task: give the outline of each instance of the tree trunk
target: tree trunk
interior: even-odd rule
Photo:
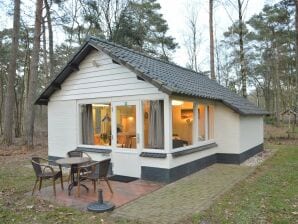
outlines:
[[[222,78],[221,71],[222,73],[220,66],[220,61],[219,48],[217,38],[215,35],[215,51],[217,63],[216,69],[217,79],[218,83],[221,85]]]
[[[297,106],[298,102],[298,0],[295,0],[295,9],[296,7],[295,16],[295,27],[296,33],[295,31],[296,38],[295,40],[296,44],[295,51],[296,55],[295,60],[296,58],[295,68],[296,66],[296,74],[294,83],[295,87],[294,86],[295,90],[294,89],[295,95],[294,97],[295,101],[295,105],[294,105],[297,109],[298,105]]]
[[[45,83],[46,84],[49,79],[50,75],[49,72],[48,60],[47,53],[47,48],[46,31],[45,22],[43,18],[42,25],[42,46],[43,66],[44,72],[43,83]]]
[[[21,129],[19,113],[19,107],[20,101],[18,101],[18,97],[17,97],[18,95],[16,89],[14,88],[15,103],[15,107],[16,109],[14,114],[15,114],[14,122],[15,130],[15,136],[16,138],[20,137],[21,133]],[[16,87],[18,85],[17,83]]]
[[[30,63],[31,65],[30,58],[31,53],[30,50],[30,37],[29,32],[27,27],[25,27],[26,35],[25,44],[26,42],[25,60],[24,69],[23,88],[24,88],[23,93],[23,102],[22,107],[23,115],[26,115],[26,111],[28,99],[29,80],[30,72]],[[25,127],[25,116],[22,116],[22,128],[23,134],[26,134]]]
[[[13,31],[12,42],[9,67],[8,78],[7,88],[7,92],[5,100],[4,111],[4,137],[3,142],[8,145],[12,144],[12,139],[13,121],[14,99],[14,85],[16,77],[17,63],[16,65],[17,59],[17,54],[19,43],[20,18],[20,0],[15,0],[14,11]]]
[[[210,46],[210,65],[211,79],[216,80],[215,72],[214,59],[214,40],[213,23],[213,0],[209,0],[209,28]]]
[[[41,0],[37,0],[36,3],[35,21],[34,32],[33,48],[32,53],[32,59],[31,64],[29,81],[28,96],[26,108],[25,121],[25,134],[26,132],[25,140],[28,147],[29,148],[33,147],[34,122],[35,115],[34,108],[34,103],[36,92],[36,85],[38,73],[39,56],[40,46],[41,27],[42,21],[42,11],[43,1]]]
[[[245,65],[244,45],[243,40],[243,21],[242,8],[242,4],[241,0],[238,0],[238,10],[239,28],[239,35],[240,57],[240,71],[241,75],[242,93],[243,97],[247,98],[247,75]]]
[[[4,94],[4,73],[1,69],[0,71],[0,108],[3,108]],[[1,136],[3,132],[2,133],[3,129],[2,124],[2,118],[3,112],[4,111],[0,110],[0,136]]]
[[[276,44],[274,51],[275,49],[275,61],[274,66],[275,70],[274,79],[275,97],[274,104],[275,102],[275,110],[276,122],[276,126],[279,127],[280,125],[280,88],[279,65],[279,53]]]
[[[54,55],[53,38],[52,22],[50,6],[48,3],[48,0],[44,0],[45,4],[47,19],[48,30],[49,40],[48,38],[49,46],[49,61],[50,65],[49,68],[50,72],[50,76],[51,78],[54,74]]]
[[[197,30],[196,23],[197,22],[193,23],[193,41],[192,39],[193,43],[193,53],[192,51],[193,57],[193,67],[196,72],[198,72],[197,54]]]

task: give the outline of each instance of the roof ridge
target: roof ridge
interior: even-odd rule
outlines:
[[[88,36],[90,37],[86,40],[88,41],[93,39],[94,40],[103,42],[107,44],[121,48],[129,51],[143,56],[160,62],[174,66],[187,71],[190,72],[203,76],[209,78],[201,72],[197,72],[195,71],[184,67],[171,62],[167,61],[154,57],[142,52],[137,51],[133,49],[131,49],[127,47],[122,46],[113,42],[103,39],[93,36]]]

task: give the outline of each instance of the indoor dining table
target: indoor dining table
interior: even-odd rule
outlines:
[[[71,170],[77,170],[78,166],[86,163],[92,160],[88,157],[67,157],[69,158],[64,158],[56,160],[56,163],[60,165],[66,165],[71,166]],[[69,196],[73,187],[78,186],[78,182],[79,174],[74,172],[72,172],[71,175],[71,182],[68,187],[68,192]],[[83,184],[80,183],[80,186],[82,186],[88,191],[89,191],[88,187]]]

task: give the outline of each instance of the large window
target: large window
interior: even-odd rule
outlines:
[[[192,145],[193,143],[192,137],[193,135],[193,102],[190,102],[173,100],[172,103],[172,124],[173,144],[173,148],[184,147],[182,146]]]
[[[107,103],[101,103],[99,104],[85,104],[81,106],[81,128],[82,126],[81,136],[82,144],[90,145],[94,145],[111,146],[111,105]]]
[[[157,149],[163,149],[164,147],[164,101],[162,100],[145,100],[147,101],[143,101],[143,117],[144,121],[143,125],[144,129],[143,135],[144,139],[144,148]]]
[[[194,102],[176,100],[172,100],[172,124],[173,144],[173,148],[178,148],[196,144],[209,140],[214,138],[214,107],[211,105],[203,104],[199,104],[198,107],[194,108]],[[197,113],[197,116],[194,116],[194,113]]]

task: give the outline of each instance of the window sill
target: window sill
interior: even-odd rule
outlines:
[[[165,153],[160,153],[146,152],[142,152],[140,155],[140,157],[155,158],[166,158],[167,156],[167,154]]]
[[[101,148],[97,148],[91,147],[93,148],[88,147],[84,146],[86,147],[78,146],[76,150],[86,152],[102,153],[105,154],[110,153],[113,151],[110,149]]]
[[[207,143],[206,141],[206,144],[202,145],[196,145],[190,146],[181,150],[174,152],[171,153],[174,158],[190,154],[203,151],[209,149],[217,147],[217,144],[215,142],[211,142]]]

